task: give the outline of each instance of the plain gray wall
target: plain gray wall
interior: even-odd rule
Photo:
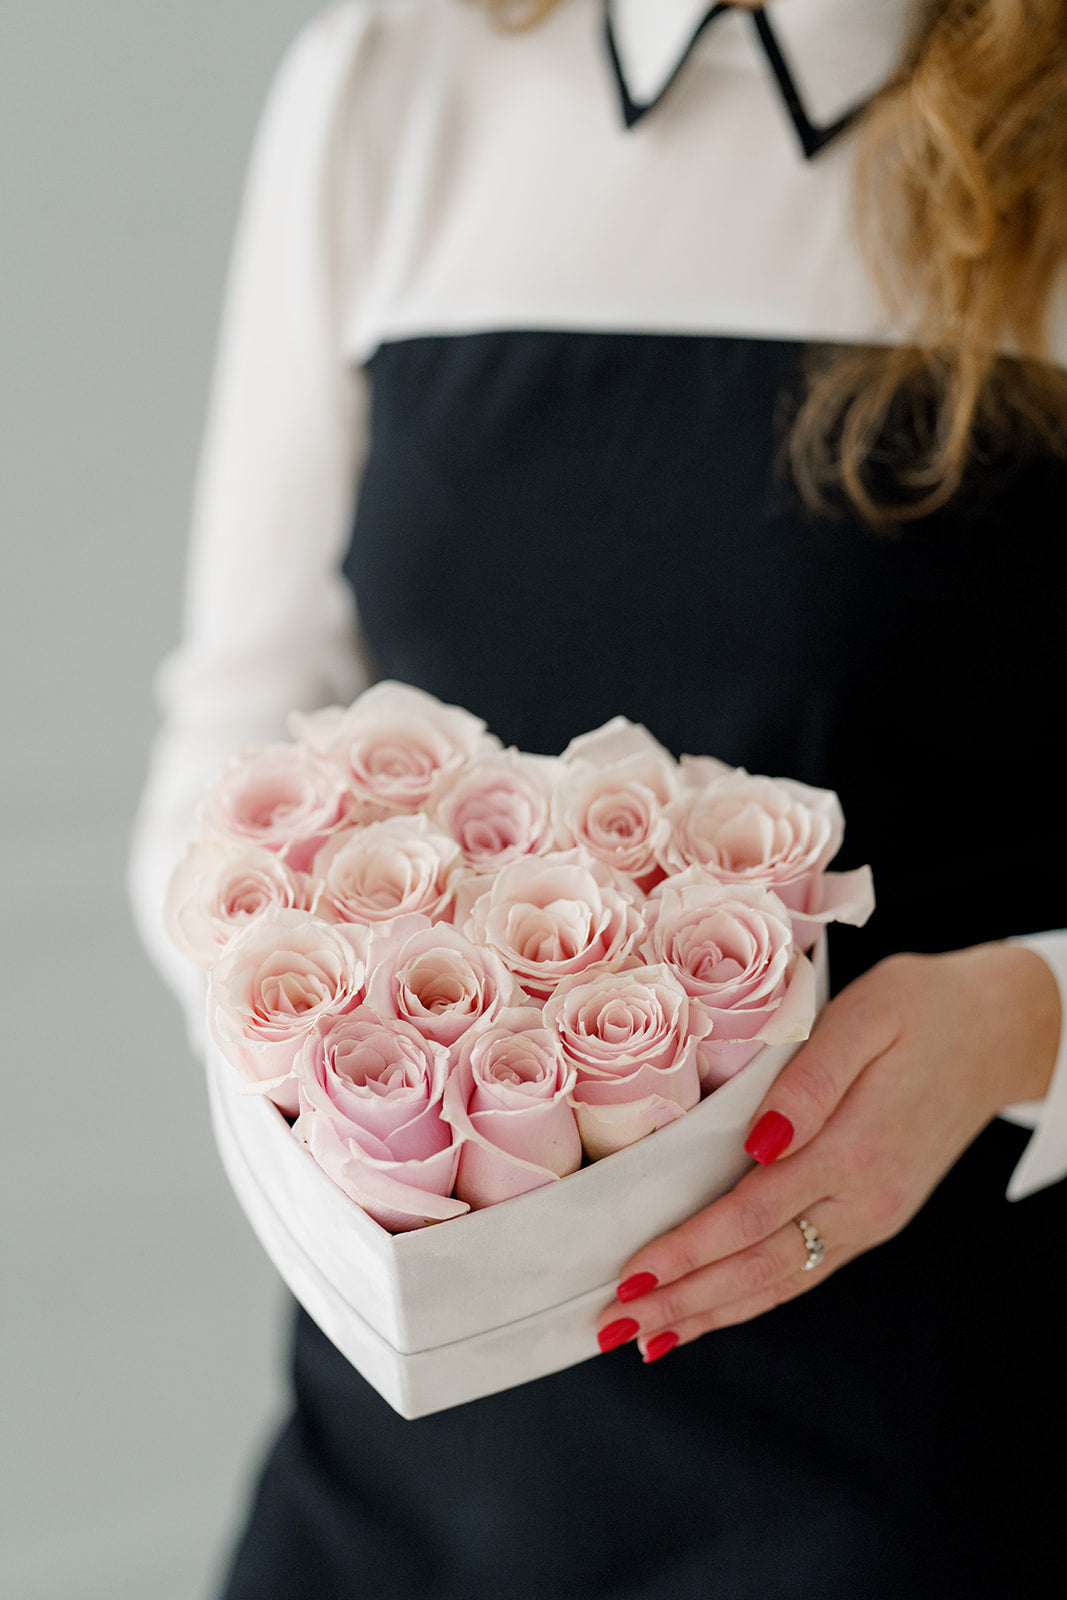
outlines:
[[[0,513],[5,559],[0,630],[6,661],[2,851],[6,1135],[0,1194],[5,1225],[0,1593],[24,1600],[194,1600],[210,1594],[264,1434],[281,1402],[284,1300],[216,1166],[198,1068],[187,1052],[178,1013],[135,944],[123,893],[126,838],[153,724],[150,673],[176,636],[186,520],[229,241],[254,121],[283,46],[316,6],[288,0],[0,0]]]

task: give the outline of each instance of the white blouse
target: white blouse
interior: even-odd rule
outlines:
[[[308,25],[281,66],[257,135],[238,229],[194,509],[182,645],[164,660],[156,685],[162,717],[134,835],[129,885],[142,937],[162,974],[184,1003],[193,1041],[202,1038],[203,982],[169,945],[159,919],[167,877],[195,829],[194,804],[215,771],[241,744],[283,738],[288,710],[351,700],[370,680],[349,588],[341,576],[367,444],[367,385],[361,366],[384,340],[508,328],[666,332],[884,343],[900,337],[877,298],[854,241],[849,202],[853,141],[847,131],[806,162],[750,14],[731,10],[708,25],[661,102],[628,131],[604,40],[601,0],[566,0],[535,30],[515,35],[490,27],[481,8],[458,0],[347,0]],[[902,46],[907,8],[902,0],[774,0],[765,8],[811,121],[828,125],[884,83]],[[610,9],[620,69],[633,101],[655,101],[709,7],[689,0],[615,0]],[[1047,1099],[1003,1114],[1036,1130],[1008,1186],[1014,1199],[1067,1175],[1067,1027]],[[1067,932],[1018,932],[1052,967],[1067,1014]],[[1067,295],[1053,328],[1055,357],[1067,366]]]

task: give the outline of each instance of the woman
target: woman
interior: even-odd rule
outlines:
[[[1055,317],[1067,248],[1067,9],[1061,0],[779,0],[762,11],[657,0],[540,4],[528,32],[501,31],[459,0],[353,0],[310,26],[286,63],[263,121],[241,225],[195,519],[187,640],[162,677],[166,718],[142,812],[134,881],[147,938],[173,973],[156,931],[162,882],[188,831],[191,803],[218,762],[242,741],[277,737],[289,707],[350,699],[362,684],[358,659],[479,713],[507,743],[548,752],[622,711],[671,746],[837,789],[849,820],[848,856],[873,863],[880,909],[863,932],[836,931],[830,959],[838,996],[763,1108],[750,1137],[758,1165],[731,1195],[637,1256],[600,1324],[607,1355],[567,1373],[410,1424],[398,1421],[309,1322],[297,1319],[294,1415],[269,1461],[225,1596],[533,1597],[862,1597],[1060,1593],[1058,1367],[1044,1284],[1064,1227],[1067,1067],[1056,1065],[1067,948],[1059,841],[1054,683],[1062,681],[1067,324]],[[858,173],[865,249],[849,199]]]

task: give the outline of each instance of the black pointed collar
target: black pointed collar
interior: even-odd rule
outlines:
[[[890,74],[903,44],[906,6],[899,0],[776,0],[754,11],[724,3],[707,5],[707,0],[604,0],[604,30],[607,53],[616,80],[625,126],[633,128],[666,97],[701,39],[727,11],[739,11],[738,19],[750,34],[751,46],[761,56],[794,128],[803,157],[811,159],[851,123]]]

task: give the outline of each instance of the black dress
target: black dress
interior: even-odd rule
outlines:
[[[829,956],[837,988],[895,949],[940,950],[1067,925],[1055,686],[1067,678],[1065,468],[985,454],[976,483],[948,509],[890,538],[805,513],[775,463],[805,338],[878,339],[841,194],[849,171],[840,141],[812,164],[797,104],[750,50],[749,24],[720,7],[664,105],[627,134],[604,49],[601,0],[570,0],[522,39],[492,35],[476,7],[445,0],[348,0],[314,26],[281,77],[254,164],[203,514],[204,545],[242,538],[228,582],[261,577],[281,539],[309,538],[301,512],[342,450],[319,448],[319,422],[336,418],[336,341],[367,375],[373,407],[356,523],[344,564],[379,671],[476,712],[505,743],[549,754],[618,713],[645,724],[665,745],[838,790],[849,825],[839,867],[872,863],[879,907],[864,930],[833,929]],[[999,1120],[976,1140],[906,1230],[781,1309],[642,1365],[632,1346],[513,1390],[415,1421],[401,1421],[301,1312],[295,1318],[293,1414],[269,1457],[224,1590],[225,1600],[996,1600],[1063,1596],[1062,1326],[1051,1302],[1067,1219],[1062,1182],[1011,1205],[1003,1195],[1028,1134]],[[904,0],[771,7],[804,87],[836,61],[840,29],[878,41]],[[845,82],[812,120],[830,127],[893,68],[888,44],[878,77]],[[289,640],[283,597],[260,661],[268,699]],[[638,32],[671,34],[683,8],[647,0]],[[636,32],[613,67],[641,64]],[[217,667],[207,646],[190,692]],[[267,493],[263,465],[284,458]]]
[[[872,862],[879,906],[867,929],[833,931],[830,966],[837,987],[893,949],[943,950],[1065,922],[1055,719],[1039,687],[1064,680],[1065,470],[1042,460],[987,465],[980,491],[891,538],[807,514],[774,466],[783,401],[796,387],[799,345],[770,339],[507,331],[384,342],[371,359],[372,440],[347,570],[380,671],[477,712],[505,742],[548,753],[619,712],[648,726],[666,745],[838,790],[849,824],[841,866]],[[295,1326],[295,1412],[269,1457],[225,1600],[578,1600],[919,1600],[928,1596],[1058,1596],[1063,1594],[1061,1337],[1048,1290],[1067,1222],[1063,1184],[1009,1205],[1003,1193],[1027,1134],[997,1121],[977,1140],[905,1231],[782,1309],[679,1349],[649,1368],[627,1347],[558,1375],[415,1422],[400,1420],[301,1313]]]

